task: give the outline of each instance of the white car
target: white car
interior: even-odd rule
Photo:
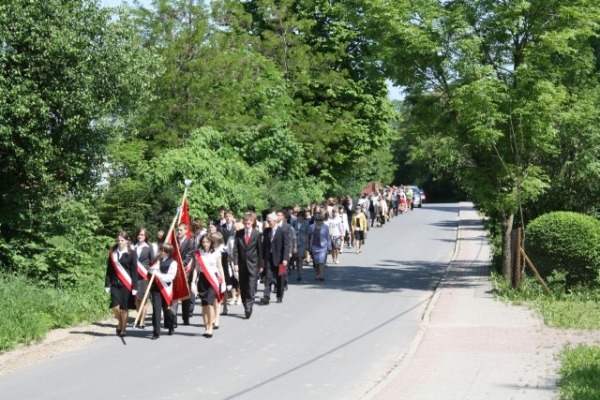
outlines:
[[[411,187],[410,188],[412,189],[413,193],[413,199],[412,203],[413,207],[421,208],[422,206],[421,192],[419,188],[416,186],[412,185],[405,186],[405,188]]]

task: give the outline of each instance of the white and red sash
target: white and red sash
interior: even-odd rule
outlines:
[[[137,264],[137,268],[138,274],[144,278],[146,281],[148,278],[148,271],[140,261],[138,259]]]
[[[193,262],[191,259],[187,266],[184,267],[184,271],[186,274],[187,276],[191,270],[193,266]]]
[[[170,307],[171,304],[173,299],[173,289],[172,285],[167,282],[160,277],[158,273],[153,276],[155,277],[155,281],[160,291],[163,298],[169,307]],[[160,263],[160,261],[157,262]]]
[[[138,253],[137,265],[137,269],[138,275],[143,277],[146,280],[148,280],[149,276],[148,275],[148,271],[144,265],[139,261],[139,258],[140,254]],[[143,248],[141,245],[140,247],[136,247],[136,253],[138,249],[139,248]]]
[[[132,280],[129,274],[119,261],[118,254],[110,250],[110,254],[109,257],[116,273],[119,279],[124,286],[130,291],[132,290]]]
[[[220,284],[217,278],[216,274],[214,274],[209,271],[202,258],[200,251],[196,251],[194,255],[198,265],[206,278],[215,291],[218,303],[222,301],[222,297],[220,289]]]

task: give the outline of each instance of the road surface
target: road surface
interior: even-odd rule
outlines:
[[[454,250],[458,220],[458,204],[425,204],[422,208],[398,217],[381,228],[370,228],[362,253],[343,252],[338,265],[330,265],[325,272],[325,282],[315,282],[313,268],[304,268],[304,282],[296,282],[296,271],[291,271],[289,288],[282,304],[256,305],[251,320],[244,320],[242,305],[229,306],[229,315],[221,317],[221,327],[211,339],[203,338],[202,318],[196,313],[188,327],[180,325],[173,336],[162,335],[158,341],[151,341],[152,329],[130,331],[125,339],[115,336],[113,325],[106,328],[106,333],[87,346],[0,377],[0,392],[3,399],[196,399],[361,399],[398,363],[417,333],[423,312]]]

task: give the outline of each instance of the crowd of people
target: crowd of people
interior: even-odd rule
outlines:
[[[218,212],[218,217],[204,224],[200,219],[193,219],[190,224],[180,223],[177,227],[178,248],[191,294],[189,299],[169,304],[169,291],[177,272],[177,263],[174,258],[175,246],[164,242],[164,231],[158,231],[155,242],[151,242],[148,231],[144,228],[137,229],[135,244],[126,232],[118,232],[116,244],[110,251],[107,263],[105,289],[110,295],[110,306],[117,320],[116,334],[126,336],[128,309],[135,307],[139,313],[140,328],[144,329],[147,304],[145,293],[149,290],[149,300],[152,307],[153,341],[161,337],[161,320],[170,336],[177,327],[180,312],[182,325],[189,325],[194,312],[196,296],[200,299],[205,338],[211,338],[220,325],[220,315],[227,315],[229,306],[242,304],[246,320],[251,318],[259,281],[265,285],[259,302],[264,305],[269,305],[273,291],[277,302],[282,304],[291,270],[296,272],[296,281],[304,281],[303,269],[313,267],[316,282],[324,282],[328,258],[334,265],[339,263],[340,253],[352,251],[361,254],[369,228],[382,226],[391,219],[412,209],[412,192],[404,187],[387,187],[363,193],[357,200],[348,195],[338,199],[330,198],[319,204],[312,204],[302,207],[298,205],[278,210],[267,210],[258,215],[251,205],[238,219],[233,212],[223,207]]]

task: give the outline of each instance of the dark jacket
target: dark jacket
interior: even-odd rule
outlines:
[[[131,278],[133,290],[137,290],[138,273],[137,272],[137,253],[131,248],[128,252],[122,253],[119,259],[119,262]],[[107,260],[107,266],[105,278],[105,287],[115,286],[118,287],[124,286],[120,280],[109,256]],[[118,247],[115,246],[112,250],[116,254]]]
[[[287,224],[283,224],[283,226],[276,228],[274,236],[272,234],[274,228],[267,228],[263,233],[263,258],[265,267],[270,266],[276,267],[284,261],[289,264],[291,249],[291,233],[289,230],[292,228]]]
[[[232,259],[233,265],[238,265],[240,273],[244,273],[254,275],[257,273],[262,261],[263,256],[262,239],[262,233],[255,229],[251,229],[249,242],[246,245],[245,238],[246,229],[241,229],[235,233]]]

